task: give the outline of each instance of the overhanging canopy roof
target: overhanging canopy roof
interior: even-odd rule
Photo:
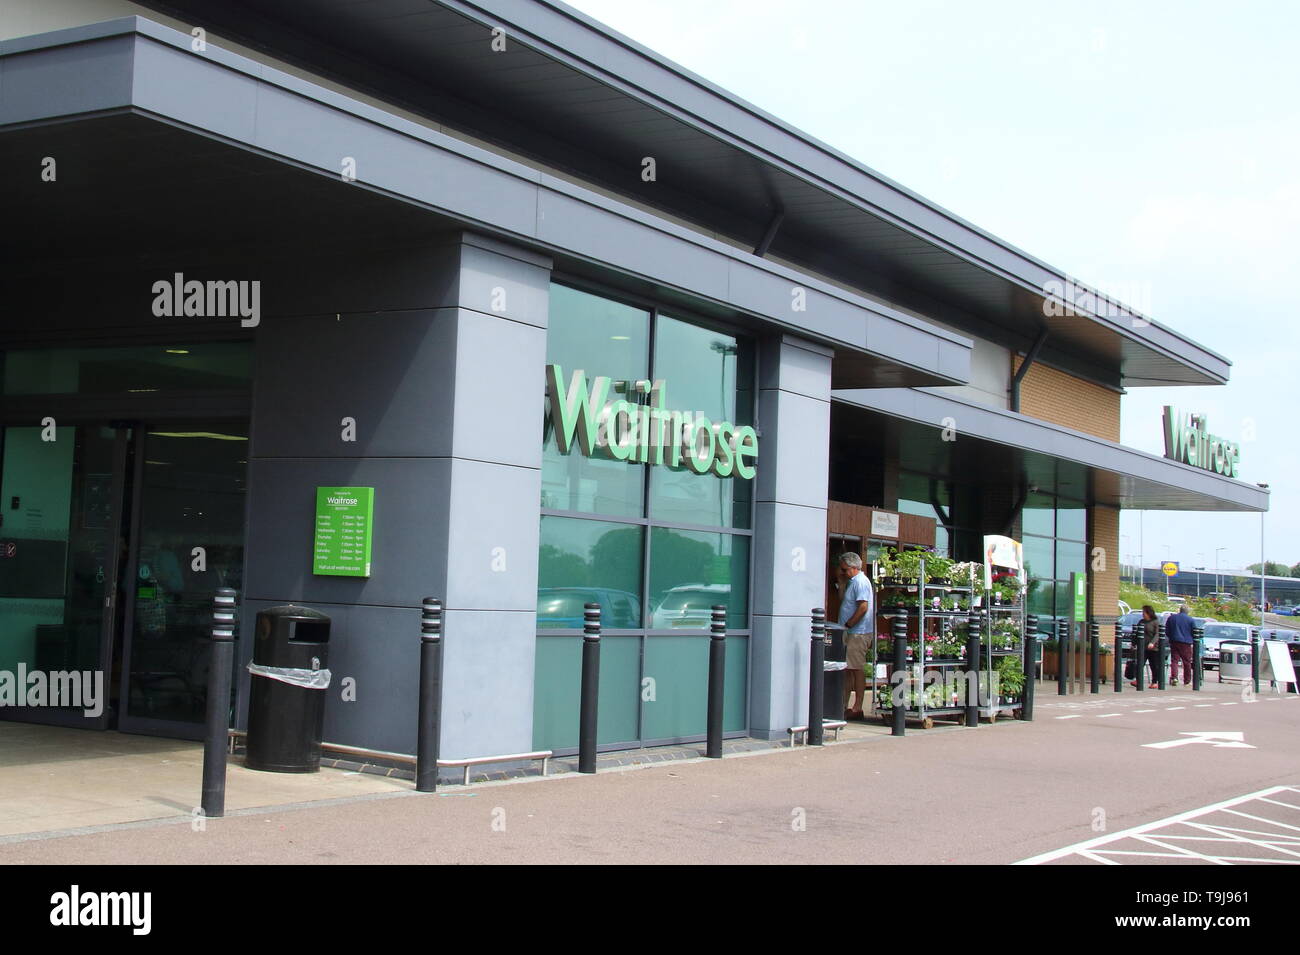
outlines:
[[[862,410],[864,436],[890,428],[898,434],[900,469],[977,481],[991,487],[1017,488],[1030,486],[1122,509],[1196,511],[1267,511],[1269,494],[1256,486],[1033,418],[955,398],[912,389],[877,389],[832,392],[832,401]],[[942,440],[946,420],[954,424],[955,440]]]
[[[1041,359],[1116,386],[1224,383],[1231,363],[1213,352],[1103,295],[1057,318],[1044,315],[1045,288],[1070,284],[1069,277],[614,31],[555,0],[223,0],[142,0],[145,5],[232,38],[558,168],[756,247],[776,214],[784,215],[770,253],[1025,352],[1044,327],[1050,332]],[[655,156],[659,176],[648,184],[639,175],[643,156]],[[504,28],[508,49],[494,51],[489,30]]]
[[[270,247],[342,246],[375,240],[390,244],[464,228],[489,233],[552,256],[559,270],[580,272],[733,322],[797,334],[834,347],[833,384],[843,387],[942,385],[968,380],[970,340],[528,166],[211,45],[196,55],[188,35],[133,17],[0,43],[0,209],[25,228],[0,231],[0,250],[14,294],[48,302],[49,289],[12,278],[22,270],[51,270],[64,280],[48,283],[64,290],[73,262],[102,270],[109,261],[127,265],[105,279],[121,287],[130,270],[167,268],[169,261]],[[43,156],[57,159],[57,179],[49,183],[39,180]],[[35,334],[10,297],[17,334]],[[340,175],[344,156],[355,161],[355,179]],[[798,288],[806,308],[792,310],[792,290]]]

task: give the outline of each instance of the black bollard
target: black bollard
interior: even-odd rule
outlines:
[[[810,652],[809,700],[807,727],[805,737],[806,745],[822,746],[824,737],[823,718],[824,714],[825,658],[826,635],[825,630],[825,611],[821,608],[813,608],[812,613]]]
[[[1253,692],[1258,695],[1260,688],[1260,681],[1259,676],[1260,668],[1259,661],[1261,628],[1252,628],[1251,633],[1251,671]]]
[[[1065,619],[1057,620],[1058,652],[1058,695],[1066,695],[1068,691],[1068,685],[1070,665],[1073,648],[1073,641],[1071,637],[1071,622]]]
[[[440,737],[440,716],[442,692],[442,605],[440,600],[426,597],[422,602],[421,625],[419,701],[418,707],[416,789],[421,792],[435,792],[437,784]]]
[[[893,644],[893,666],[890,676],[889,692],[891,696],[891,736],[904,736],[906,723],[906,703],[911,681],[907,660],[907,637],[908,623],[905,615],[900,615],[893,618],[891,628]]]
[[[1193,691],[1201,691],[1203,683],[1203,649],[1204,627],[1193,625]]]
[[[236,592],[230,588],[219,588],[213,600],[212,647],[209,666],[206,706],[206,729],[202,773],[201,809],[204,816],[216,818],[224,817],[227,758],[229,742],[229,720],[236,614]]]
[[[1136,687],[1139,691],[1143,691],[1147,688],[1146,645],[1146,637],[1144,629],[1139,625],[1135,625],[1133,632],[1133,638],[1135,650],[1134,662]]]
[[[1033,721],[1033,706],[1036,683],[1039,652],[1038,627],[1038,618],[1036,614],[1029,614],[1026,618],[1022,665],[1025,675],[1025,683],[1022,693],[1021,720]]]
[[[1159,637],[1158,650],[1157,685],[1160,690],[1165,690],[1167,687],[1167,672],[1169,656],[1169,639],[1165,636]]]
[[[1100,634],[1101,624],[1092,620],[1089,625],[1091,682],[1090,693],[1095,694],[1100,692],[1101,665],[1100,660]]]
[[[979,726],[980,696],[981,617],[978,611],[972,610],[968,616],[966,649],[967,661],[965,696],[965,725],[972,728]]]
[[[596,773],[597,725],[599,681],[601,625],[601,609],[598,603],[585,603],[584,608],[584,632],[581,671],[579,743],[579,773]]]
[[[724,694],[725,686],[726,621],[727,609],[725,605],[713,605],[712,611],[709,658],[708,685],[706,758],[721,758],[722,754]]]
[[[1114,628],[1113,657],[1113,688],[1116,693],[1122,692],[1123,678],[1123,654],[1125,648],[1120,626],[1116,624]]]

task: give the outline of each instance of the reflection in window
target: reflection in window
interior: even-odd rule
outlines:
[[[725,605],[728,609],[728,627],[747,627],[749,549],[750,539],[746,536],[657,528],[651,529],[649,607],[651,629],[671,629],[708,630],[713,605]]]
[[[613,629],[635,629],[640,627],[640,598],[642,571],[643,529],[637,525],[549,516],[542,516],[541,521],[537,612],[539,628],[583,628],[583,603],[592,602],[602,605],[602,626]]]

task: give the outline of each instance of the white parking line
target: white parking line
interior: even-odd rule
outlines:
[[[1136,713],[1145,713],[1156,712],[1156,709],[1141,709],[1133,711]]]
[[[1225,702],[1220,704],[1220,705],[1225,706],[1238,705],[1238,703],[1234,701],[1235,702]]]
[[[1258,820],[1285,830],[1300,831],[1300,827],[1253,815],[1231,808],[1258,800],[1290,806],[1267,798],[1281,793],[1295,794],[1300,791],[1296,787],[1277,786],[1189,811],[1112,834],[1099,837],[1018,861],[1015,865],[1038,865],[1074,855],[1098,862],[1113,861],[1118,857],[1192,859],[1210,864],[1223,865],[1235,862],[1297,864],[1296,852],[1283,846],[1295,846],[1291,838],[1276,832],[1259,831],[1257,839],[1244,838],[1236,834],[1252,831],[1237,827],[1199,823],[1196,819],[1221,811],[1240,817]],[[1225,837],[1230,842],[1252,844],[1290,858],[1284,859],[1221,855],[1200,852],[1176,843],[1185,840],[1205,843],[1223,841]],[[1201,839],[1171,834],[1157,833],[1160,829],[1181,824],[1206,832],[1211,838]],[[1138,851],[1101,848],[1128,839],[1170,851]]]
[[[1071,715],[1057,716],[1056,719],[1061,720],[1070,719],[1081,718],[1081,714],[1073,714]]]
[[[1210,707],[1214,704],[1195,704],[1195,707],[1198,708]]]
[[[1102,718],[1117,717],[1123,715],[1122,713],[1111,713],[1107,714],[1102,714],[1097,717]]]
[[[1177,706],[1175,707],[1165,707],[1166,711],[1181,710],[1187,708],[1183,706]]]

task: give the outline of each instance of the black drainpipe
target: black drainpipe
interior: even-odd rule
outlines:
[[[754,250],[753,255],[764,258],[776,236],[778,230],[784,218],[784,209],[778,208],[770,222],[759,244]]]
[[[1044,327],[1040,332],[1012,379],[1010,394],[1010,410],[1018,413],[1020,409],[1020,386],[1023,378],[1036,359],[1048,335],[1048,330]]]

